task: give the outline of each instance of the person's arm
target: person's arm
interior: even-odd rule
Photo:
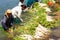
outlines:
[[[7,19],[7,18],[4,14],[3,20],[2,18],[1,22],[6,23]]]
[[[12,27],[10,28],[14,28],[14,18],[11,14],[11,23]]]
[[[12,14],[11,16],[11,25],[15,24],[14,23],[14,18]]]
[[[22,10],[21,5],[18,11],[18,15],[17,15],[19,19],[23,22],[22,18],[21,17]]]

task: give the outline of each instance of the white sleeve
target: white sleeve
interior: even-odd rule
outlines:
[[[22,12],[22,8],[19,8],[18,13],[18,17],[20,18]]]
[[[12,10],[12,14],[15,19],[17,15],[18,15],[17,12],[17,7],[14,7]]]
[[[22,12],[22,10],[21,6],[16,6],[16,7],[12,9],[12,14],[14,17],[14,18],[18,17],[19,19]]]

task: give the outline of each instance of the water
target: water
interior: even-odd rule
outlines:
[[[2,17],[3,17],[4,13],[7,9],[10,9],[17,5],[18,5],[19,0],[0,0],[0,21]]]

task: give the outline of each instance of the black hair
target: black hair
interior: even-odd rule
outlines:
[[[23,3],[25,1],[23,0],[18,0]]]

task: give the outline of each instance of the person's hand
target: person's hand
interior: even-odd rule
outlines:
[[[14,27],[11,27],[12,30]]]
[[[21,22],[23,22],[23,19],[20,18]]]
[[[8,30],[6,31],[9,33],[12,31]]]

